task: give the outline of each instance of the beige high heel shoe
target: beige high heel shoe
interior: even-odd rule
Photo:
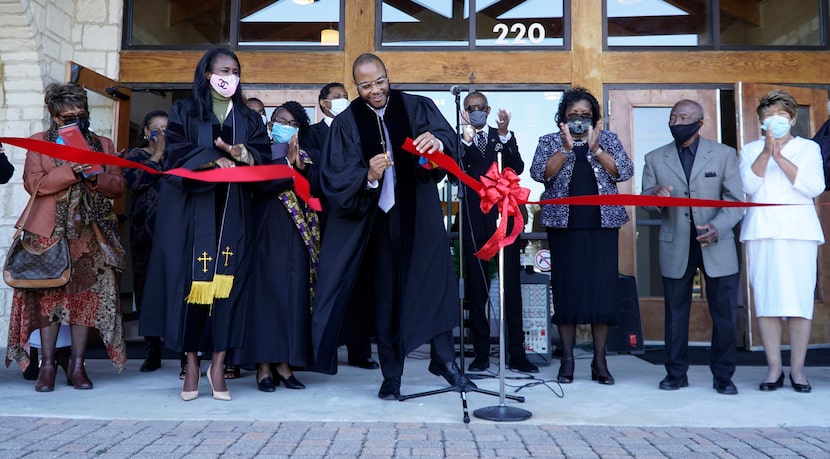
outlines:
[[[226,390],[227,391],[216,391],[213,384],[212,380],[211,373],[212,366],[209,366],[207,370],[207,378],[210,385],[213,398],[217,400],[227,401],[231,400],[230,392]]]
[[[182,390],[180,396],[183,401],[190,401],[194,400],[198,397],[199,391],[198,389],[199,377],[197,374],[197,386],[196,390],[190,391],[186,391]],[[184,372],[184,366],[182,372]]]

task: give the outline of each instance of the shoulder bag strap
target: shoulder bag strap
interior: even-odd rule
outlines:
[[[34,201],[36,197],[42,181],[44,177],[41,177],[37,182],[28,202],[22,213],[15,226],[16,230],[13,237],[13,240],[17,239],[20,234],[21,233],[30,213]]]

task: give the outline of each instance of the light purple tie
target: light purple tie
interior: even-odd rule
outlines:
[[[386,214],[395,205],[395,194],[394,190],[395,186],[395,168],[393,166],[384,170],[383,178],[378,205]],[[381,117],[381,122],[385,139],[385,145],[390,145],[388,132],[385,123]],[[387,148],[387,154],[390,159],[392,159],[392,152]]]

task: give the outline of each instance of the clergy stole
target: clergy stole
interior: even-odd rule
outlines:
[[[230,296],[239,259],[242,255],[245,228],[243,187],[239,184],[220,184],[206,191],[191,193],[194,206],[194,213],[193,217],[192,282],[186,302],[192,304],[212,305],[216,299],[226,299]],[[232,110],[228,116],[231,126],[223,125],[218,129],[212,122],[201,122],[198,129],[198,145],[212,145],[215,138],[219,136],[232,139],[245,138],[244,121],[236,122],[237,110]],[[237,125],[243,130],[235,137]]]

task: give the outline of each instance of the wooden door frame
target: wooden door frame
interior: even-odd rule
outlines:
[[[118,82],[72,61],[67,61],[65,71],[65,81],[77,84],[87,90],[103,96],[115,102],[112,136],[112,140],[117,152],[125,152],[129,145],[130,111],[130,101],[132,94],[131,89],[123,86]]]
[[[720,88],[711,87],[707,88],[615,88],[607,90],[608,104],[611,108],[608,115],[608,128],[618,135],[626,151],[633,160],[635,156],[633,150],[633,124],[632,109],[636,107],[672,107],[678,100],[687,99],[696,101],[704,107],[704,123],[700,132],[703,137],[717,141],[721,140]],[[664,297],[638,297],[645,342],[664,342]],[[637,242],[637,217],[632,208],[626,208],[631,219],[620,231],[620,272],[636,276],[637,270],[636,250]],[[690,342],[710,343],[712,325],[708,310],[708,305],[705,299],[693,299],[690,317]],[[642,186],[633,179],[618,185],[621,193],[638,193]]]
[[[789,86],[759,83],[737,82],[735,91],[736,105],[741,116],[737,122],[739,143],[745,144],[761,138],[760,122],[755,111],[761,97],[772,89],[783,89],[792,95],[800,106],[809,106],[810,120],[809,132],[813,136],[828,118],[828,90],[799,86]],[[830,286],[830,249],[824,244],[819,246],[818,263],[818,276],[817,280],[818,296],[814,303],[813,325],[810,341],[810,347],[825,347],[830,346]],[[746,282],[743,290],[746,300],[749,317],[747,324],[746,346],[751,350],[763,349],[759,334],[754,332],[759,328],[754,312],[754,299],[750,284]],[[821,204],[817,209],[825,240],[830,242],[830,207]],[[824,192],[815,201],[819,204],[830,203],[830,193]],[[745,254],[743,254],[742,266],[746,266]]]

